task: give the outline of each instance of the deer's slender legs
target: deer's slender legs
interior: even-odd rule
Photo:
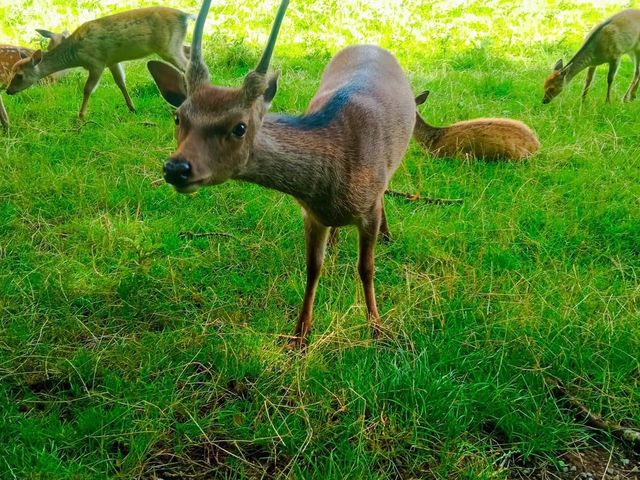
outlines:
[[[0,95],[0,124],[1,122],[3,128],[6,130],[9,128],[9,121],[8,116],[3,103]]]
[[[305,346],[307,334],[311,328],[313,307],[314,300],[323,262],[325,250],[329,232],[329,228],[321,224],[309,213],[305,212],[304,226],[305,230],[307,277],[305,292],[302,307],[299,314],[292,342],[292,346],[301,347]]]
[[[122,65],[117,63],[109,67],[115,82],[121,91],[125,99],[128,108],[130,112],[135,112],[135,108],[127,90],[125,83],[125,74]]]
[[[163,59],[177,68],[182,72],[186,71],[190,55],[190,46],[182,45],[182,43],[176,43],[176,45],[170,45],[171,50],[164,52],[160,52],[159,54]]]
[[[584,102],[585,99],[587,95],[595,74],[596,67],[590,67],[587,72],[587,74],[584,88],[582,94],[582,101]]]
[[[375,338],[381,330],[380,317],[377,308],[375,297],[374,284],[374,249],[382,218],[382,204],[380,203],[370,217],[358,225],[359,231],[359,252],[358,269],[364,290],[368,319],[371,323],[372,327],[372,333]]]
[[[640,51],[633,57],[634,61],[635,67],[634,77],[629,87],[629,88],[624,97],[624,101],[630,102],[636,98],[636,94],[638,87],[640,83]]]
[[[332,247],[337,244],[337,242],[339,238],[339,227],[331,227],[329,237],[328,243],[330,247]]]
[[[381,215],[380,232],[380,238],[381,242],[385,243],[389,243],[392,239],[391,234],[389,230],[384,205],[384,200],[382,200]]]
[[[606,103],[610,103],[611,99],[611,90],[612,84],[618,69],[620,62],[620,58],[613,60],[609,63],[609,69],[607,79],[607,90]]]
[[[102,69],[98,70],[89,70],[89,76],[84,86],[82,106],[79,113],[79,117],[83,119],[86,114],[88,102],[89,98],[98,85],[103,71]]]

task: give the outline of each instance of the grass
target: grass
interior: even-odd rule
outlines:
[[[345,229],[336,248],[329,250],[316,302],[314,329],[306,356],[284,351],[281,335],[291,333],[304,288],[304,251],[300,210],[291,198],[251,185],[230,182],[192,196],[179,196],[159,180],[161,162],[174,148],[172,117],[140,61],[128,65],[128,83],[139,113],[130,114],[108,75],[90,101],[88,124],[75,119],[85,73],[71,73],[57,86],[34,88],[4,100],[14,127],[0,142],[0,161],[6,170],[0,185],[0,478],[187,478],[288,476],[295,478],[507,478],[514,466],[553,459],[560,452],[613,442],[581,425],[555,400],[544,383],[545,375],[562,379],[589,408],[611,420],[640,425],[640,287],[640,182],[639,103],[604,105],[605,76],[600,70],[586,104],[579,104],[580,76],[552,105],[541,106],[541,82],[557,58],[569,58],[590,26],[630,2],[539,2],[517,7],[511,2],[350,2],[293,2],[274,61],[283,72],[273,111],[303,112],[330,57],[344,45],[367,41],[381,44],[397,54],[417,92],[427,87],[433,92],[421,113],[436,125],[479,116],[511,116],[535,128],[544,147],[532,160],[518,165],[434,160],[413,144],[392,183],[393,189],[464,200],[463,205],[437,206],[387,199],[387,211],[395,241],[377,248],[376,280],[378,303],[392,338],[379,344],[369,340],[362,292],[356,276],[356,231]],[[215,3],[210,20],[207,56],[215,82],[236,86],[257,60],[275,2],[259,6]],[[48,17],[43,2],[28,2],[18,11],[0,3],[6,38],[27,43],[35,26],[75,26],[68,17],[86,20],[98,12],[96,3],[55,1]],[[625,59],[614,87],[619,100],[631,78],[631,63]],[[213,234],[190,239],[184,232]],[[185,2],[184,10],[196,11],[195,2]]]

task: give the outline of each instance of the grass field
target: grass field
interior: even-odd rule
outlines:
[[[87,123],[76,119],[85,72],[72,72],[59,85],[33,88],[5,100],[13,128],[0,139],[0,162],[7,170],[0,182],[0,478],[255,478],[281,476],[296,478],[518,478],[523,467],[561,469],[557,455],[598,446],[610,450],[615,440],[582,425],[545,384],[546,376],[561,379],[584,405],[610,421],[640,426],[640,101],[624,105],[619,101],[631,79],[632,63],[625,58],[615,85],[615,103],[604,105],[605,74],[599,70],[589,99],[580,107],[581,74],[551,105],[542,106],[542,81],[558,58],[569,59],[592,24],[633,2],[459,0],[447,2],[292,1],[273,62],[283,72],[273,111],[302,112],[314,92],[325,64],[342,46],[370,41],[390,49],[400,59],[416,92],[429,88],[433,94],[420,112],[435,125],[482,116],[507,116],[523,120],[539,133],[542,151],[524,164],[496,164],[432,159],[414,143],[392,182],[392,189],[463,200],[463,205],[440,206],[386,199],[393,243],[377,246],[376,284],[378,303],[391,338],[379,344],[370,340],[356,267],[356,231],[347,229],[328,253],[318,293],[310,346],[305,355],[285,351],[282,336],[292,331],[304,288],[304,251],[301,214],[294,199],[251,185],[231,182],[184,197],[159,180],[162,161],[174,148],[172,116],[140,61],[127,65],[128,84],[139,113],[130,114],[108,74],[90,101]],[[259,56],[277,2],[213,3],[205,44],[213,81],[237,86]],[[34,27],[70,28],[98,14],[152,2],[28,2],[19,10],[0,0],[3,41],[30,43]],[[174,5],[195,13],[194,1]]]

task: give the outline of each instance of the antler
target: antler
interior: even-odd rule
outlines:
[[[290,0],[282,0],[275,19],[266,47],[258,65],[255,70],[255,72],[266,75],[273,52],[279,31],[287,8]]]
[[[192,92],[209,82],[209,72],[202,55],[202,40],[205,22],[210,8],[211,0],[204,0],[198,15],[195,26],[193,36],[189,62],[186,73],[187,87],[189,92]]]

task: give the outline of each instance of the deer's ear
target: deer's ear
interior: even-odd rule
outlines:
[[[561,71],[563,68],[563,60],[561,59],[557,61],[554,67],[554,70],[557,71]]]
[[[50,31],[42,29],[36,29],[36,32],[40,34],[43,37],[51,39],[54,35],[54,33]]]
[[[420,105],[422,105],[427,99],[430,93],[428,90],[421,93],[417,96],[415,98],[415,102],[417,106]]]
[[[267,108],[269,108],[274,97],[275,97],[277,90],[277,85],[280,73],[276,72],[268,79],[267,86],[263,94],[264,101]]]
[[[42,52],[41,50],[37,50],[32,54],[31,59],[31,63],[35,66],[37,66],[42,60]]]
[[[162,62],[156,61],[148,61],[147,67],[160,91],[161,94],[168,103],[177,108],[184,102],[187,97],[187,91],[185,79],[183,74],[173,67]]]

